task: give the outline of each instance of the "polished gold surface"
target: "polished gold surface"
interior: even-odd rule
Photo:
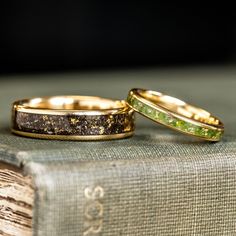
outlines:
[[[132,136],[134,129],[134,111],[129,107],[125,101],[121,100],[114,100],[97,97],[83,96],[57,96],[53,97],[46,97],[20,100],[14,103],[12,111],[13,115],[12,128],[12,133],[20,135],[35,138],[70,140],[98,140],[117,139]]]
[[[124,100],[113,100],[99,97],[91,96],[54,96],[52,97],[43,97],[28,99],[21,100],[14,102],[13,106],[16,110],[20,111],[24,111],[28,113],[49,114],[60,114],[75,113],[79,112],[79,114],[113,114],[119,112],[124,112],[124,110],[128,108]]]
[[[183,133],[199,137],[200,138],[211,141],[219,141],[222,136],[224,131],[224,127],[222,122],[217,118],[213,116],[208,112],[200,108],[188,104],[181,100],[158,92],[149,90],[139,89],[132,89],[129,93],[127,101],[131,108],[145,116],[155,121],[168,127]]]

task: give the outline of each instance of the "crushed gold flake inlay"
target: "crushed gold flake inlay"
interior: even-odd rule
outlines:
[[[131,109],[129,112],[119,114],[105,115],[73,115],[75,114],[59,115],[36,114],[16,111],[13,125],[13,129],[19,131],[34,133],[38,134],[57,135],[107,135],[120,134],[128,132],[132,132],[134,129],[134,113]]]

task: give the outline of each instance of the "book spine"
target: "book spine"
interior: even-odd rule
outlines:
[[[37,187],[34,214],[34,231],[36,236],[47,235],[67,235],[96,236],[127,235],[131,236],[138,235],[170,235],[233,235],[236,230],[235,220],[236,204],[236,175],[235,170],[236,156],[226,156],[223,163],[221,155],[203,157],[171,157],[137,160],[91,161],[51,164],[42,167],[40,164],[31,164],[30,168],[34,175],[35,183]]]

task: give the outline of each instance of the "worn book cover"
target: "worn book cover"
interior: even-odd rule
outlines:
[[[134,236],[139,235],[151,236],[158,235],[170,236],[205,235],[234,235],[236,231],[236,165],[235,106],[234,108],[236,82],[233,78],[236,73],[233,69],[217,68],[205,69],[166,71],[149,71],[110,73],[42,76],[36,79],[12,77],[1,81],[0,92],[1,109],[0,136],[0,235],[34,235],[38,236],[79,235],[107,236],[120,235]],[[96,142],[80,142],[40,140],[20,137],[11,134],[9,130],[10,103],[19,98],[57,94],[76,94],[99,95],[109,97],[124,98],[131,87],[143,87],[165,92],[191,102],[218,114],[225,124],[226,132],[222,141],[217,143],[205,142],[167,129],[138,117],[135,135],[130,139]],[[99,80],[99,89],[94,84]],[[219,96],[224,91],[224,96]]]

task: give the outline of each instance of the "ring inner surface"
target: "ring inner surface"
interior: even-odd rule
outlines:
[[[35,98],[27,100],[23,100],[19,105],[25,107],[25,108],[40,109],[62,110],[99,110],[116,109],[120,109],[125,107],[125,102],[123,101],[114,100],[106,99],[98,97],[76,96],[54,96],[56,97],[40,98]]]
[[[221,125],[221,124],[220,120],[214,117],[208,112],[202,109],[188,104],[181,100],[158,92],[145,90],[138,90],[138,94],[145,99],[160,107],[161,107],[171,112],[173,112],[182,116],[202,122],[207,124],[214,125]]]

